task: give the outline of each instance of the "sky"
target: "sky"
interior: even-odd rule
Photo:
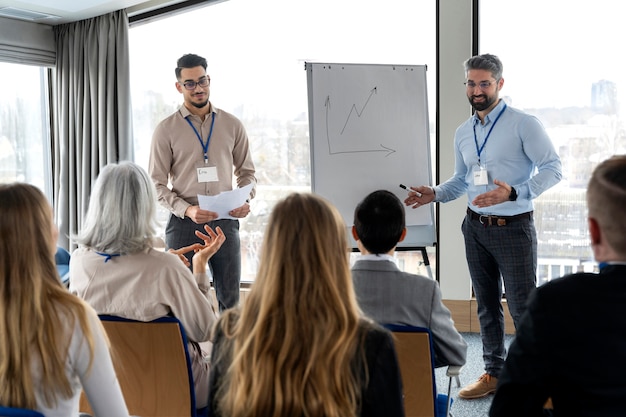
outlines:
[[[149,62],[151,70],[141,72],[141,80],[157,91],[169,91],[173,101],[181,100],[174,88],[173,68],[177,58],[184,53],[193,52],[207,57],[212,80],[212,97],[225,109],[234,108],[245,94],[247,102],[255,102],[266,111],[289,117],[307,106],[305,62],[346,62],[427,65],[435,69],[435,0],[387,0],[383,8],[378,0],[320,0],[313,2],[301,0],[230,0],[174,17],[156,24],[142,25],[131,29],[131,41],[152,47],[131,50],[131,64]],[[578,0],[481,0],[480,32],[480,52],[494,53],[503,60],[505,84],[501,94],[512,97],[514,106],[522,108],[589,106],[592,83],[605,79],[616,82],[625,102],[626,74],[620,45],[626,37],[626,2],[615,0],[582,1]],[[435,70],[429,72],[429,101],[434,101]]]
[[[387,0],[383,8],[380,2],[371,0],[318,0],[314,2],[299,0],[230,0],[168,19],[162,23],[143,25],[131,29],[131,66],[144,62],[150,64],[150,70],[141,72],[141,81],[162,92],[169,88],[174,100],[180,100],[174,87],[173,69],[178,58],[185,53],[192,52],[206,57],[209,63],[208,71],[212,77],[211,96],[224,109],[233,108],[244,94],[247,102],[256,102],[266,111],[292,116],[307,109],[307,96],[305,62],[348,62],[429,65],[434,66],[435,49],[434,22],[435,9],[433,1],[428,1],[428,10],[424,10],[416,0]],[[137,45],[154,45],[149,48],[132,48],[133,43]],[[350,30],[355,25],[364,29],[357,31]],[[427,37],[428,42],[414,42]]]
[[[626,37],[626,2],[615,0],[525,0],[521,1],[481,0],[480,31],[480,52],[497,54],[503,62],[505,84],[501,94],[512,96],[514,106],[523,108],[585,106],[590,104],[592,83],[605,79],[616,82],[623,101],[626,101],[626,72],[624,68],[626,61],[622,49],[623,42]]]
[[[140,82],[157,91],[168,92],[173,101],[181,100],[174,87],[173,68],[178,57],[187,51],[207,56],[213,79],[212,94],[228,107],[236,106],[239,95],[251,96],[283,113],[292,112],[294,102],[306,102],[306,80],[304,65],[305,61],[411,64],[427,64],[434,68],[434,24],[434,1],[388,0],[385,7],[373,0],[320,0],[313,2],[298,0],[229,0],[218,4],[131,29],[131,41],[143,47],[131,49],[131,65],[148,68],[137,73]],[[480,52],[494,53],[503,60],[505,84],[502,94],[511,96],[515,106],[523,108],[589,106],[592,83],[604,79],[617,82],[622,101],[626,101],[626,60],[620,46],[626,36],[626,2],[618,0],[548,0],[481,0],[480,32]],[[9,81],[2,84],[3,97],[38,89],[36,83],[27,86]],[[372,23],[365,31],[353,32],[349,30],[354,20]],[[434,76],[429,75],[429,95],[434,98]],[[15,80],[15,75],[5,74],[4,80]],[[423,39],[429,42],[417,43],[413,39]]]

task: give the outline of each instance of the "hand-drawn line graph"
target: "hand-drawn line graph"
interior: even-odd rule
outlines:
[[[341,151],[333,149],[333,136],[330,132],[331,102],[331,95],[328,94],[325,101],[325,125],[329,154],[332,155],[336,154],[355,153],[385,152],[387,157],[396,152],[396,150],[380,144],[381,149],[350,149]],[[370,91],[370,93],[359,111],[356,103],[353,103],[347,116],[339,135],[343,135],[347,126],[354,114],[360,119],[369,103],[372,96],[378,93],[378,87],[374,86]]]
[[[355,103],[353,104],[349,113],[346,119],[346,121],[341,131],[341,134],[343,134],[347,125],[348,124],[353,113],[353,110],[358,115],[356,116],[360,118],[370,100],[372,96],[373,95],[377,93],[377,87],[373,87],[371,91],[365,103],[364,103],[360,112],[357,108]],[[330,95],[327,99],[329,100]]]

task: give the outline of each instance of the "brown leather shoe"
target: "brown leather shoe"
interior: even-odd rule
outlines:
[[[493,393],[497,390],[496,389],[498,379],[486,373],[479,377],[477,381],[467,386],[460,390],[458,396],[463,399],[472,399],[481,398]]]

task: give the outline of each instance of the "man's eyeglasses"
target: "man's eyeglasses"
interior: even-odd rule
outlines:
[[[185,82],[181,84],[188,90],[194,90],[198,84],[201,87],[206,87],[210,84],[210,80],[208,77],[204,77],[202,78],[196,82],[197,81],[185,81]]]
[[[492,84],[496,84],[497,82],[498,81],[491,82],[493,81],[482,81],[478,83],[476,83],[473,81],[466,81],[468,82],[464,82],[464,84],[467,88],[468,89],[473,89],[477,86],[483,91],[488,89]]]

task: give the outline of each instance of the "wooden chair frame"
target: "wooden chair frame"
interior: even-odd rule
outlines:
[[[187,346],[187,338],[183,327],[179,320],[173,317],[163,317],[150,322],[142,322],[114,316],[99,315],[111,344],[111,354],[116,373],[130,414],[145,417],[197,417],[193,377],[191,369],[191,362]],[[80,411],[93,414],[83,391],[80,404]]]
[[[437,388],[434,370],[434,358],[431,333],[428,328],[405,325],[384,324],[384,326],[393,333],[395,346],[402,377],[404,396],[405,413],[406,417],[434,417],[441,414],[437,402]],[[451,386],[453,377],[458,380],[461,366],[449,366],[447,373],[449,379],[448,390],[444,415],[449,416],[451,403]]]

